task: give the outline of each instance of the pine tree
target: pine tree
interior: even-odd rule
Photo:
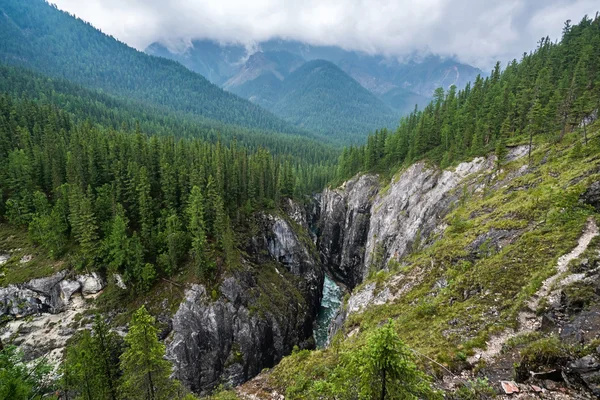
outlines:
[[[123,378],[121,386],[122,393],[129,399],[152,400],[165,400],[172,399],[177,394],[177,383],[169,378],[173,366],[168,361],[163,359],[165,352],[165,346],[159,342],[154,318],[150,315],[144,305],[133,314],[129,327],[129,331],[124,340],[128,346],[121,356],[121,367],[123,374]]]
[[[136,188],[140,227],[140,237],[146,249],[153,251],[153,237],[154,215],[152,203],[151,186],[149,175],[146,167],[141,167],[139,171],[139,175]]]
[[[92,200],[92,189],[88,186],[88,193],[84,196],[78,189],[74,187],[69,201],[70,211],[70,219],[72,228],[74,235],[80,246],[79,253],[79,268],[87,268],[93,266],[98,254],[98,240],[99,238],[97,221],[93,211]]]
[[[0,340],[0,399],[5,400],[25,400],[46,398],[46,395],[51,396],[50,375],[53,369],[44,360],[31,363],[26,362],[21,351],[16,346],[10,345],[3,345]]]
[[[162,270],[165,274],[170,275],[176,271],[179,265],[183,263],[186,254],[189,248],[189,237],[187,233],[183,231],[183,227],[179,217],[175,212],[171,212],[171,214],[166,218],[165,229],[161,236],[165,248],[163,253],[159,257]]]
[[[212,236],[216,241],[219,247],[222,249],[223,234],[224,234],[226,227],[226,217],[223,200],[217,189],[215,181],[210,174],[208,179],[207,188],[207,203],[208,207],[206,215],[209,222],[207,225]]]
[[[103,242],[103,248],[106,255],[105,259],[111,272],[116,272],[120,271],[125,267],[129,260],[129,239],[127,233],[127,227],[128,223],[125,216],[122,206],[118,205],[116,214],[113,219],[110,232]]]
[[[442,399],[441,395],[431,388],[429,377],[416,366],[413,355],[397,335],[394,324],[391,319],[387,324],[377,330],[369,337],[367,345],[357,353],[351,364],[359,381],[358,385],[360,398],[372,399],[426,398],[431,399]]]
[[[118,400],[117,382],[120,372],[118,363],[121,350],[119,343],[118,335],[110,330],[109,326],[99,314],[95,316],[93,327],[93,345],[95,360],[97,367],[99,379],[99,390],[100,398],[110,400]]]
[[[98,374],[98,365],[93,342],[92,336],[89,330],[84,330],[76,339],[75,344],[68,346],[63,367],[63,378],[65,387],[69,390],[74,390],[79,394],[82,399],[87,400],[100,399],[99,391],[100,393],[101,378]]]
[[[188,220],[188,228],[192,238],[192,243],[190,252],[194,262],[198,276],[204,275],[210,268],[211,264],[208,259],[207,254],[207,246],[206,231],[204,219],[204,200],[200,187],[194,186],[191,191],[186,212]]]

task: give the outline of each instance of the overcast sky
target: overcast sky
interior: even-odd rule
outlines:
[[[534,48],[540,38],[547,35],[553,40],[559,38],[564,21],[568,19],[578,22],[586,14],[593,16],[600,8],[599,0],[279,0],[50,0],[60,8],[75,14],[103,31],[141,50],[154,41],[169,43],[172,48],[184,48],[191,38],[207,38],[225,42],[234,42],[248,45],[275,37],[298,40],[314,44],[338,45],[344,48],[401,57],[416,52],[429,52],[447,56],[455,56],[461,61],[487,69],[497,60],[507,62]]]

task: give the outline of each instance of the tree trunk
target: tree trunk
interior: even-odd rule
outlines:
[[[382,374],[382,387],[380,400],[385,400],[386,394],[386,373],[385,369],[383,369]]]
[[[529,140],[528,158],[528,163],[530,166],[531,162],[531,157],[532,143],[533,133],[531,130]]]
[[[567,119],[568,117],[566,114],[563,119],[562,127],[561,132],[559,139],[559,141],[563,141],[562,140],[566,132]]]
[[[149,385],[150,397],[151,400],[154,400],[155,396],[154,391],[155,393],[155,389],[152,378],[152,373],[150,372],[148,372]]]
[[[585,118],[583,120],[584,139],[584,140],[586,147],[588,143],[587,132]]]

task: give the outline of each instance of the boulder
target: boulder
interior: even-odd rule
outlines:
[[[86,275],[81,275],[76,278],[81,285],[82,289],[82,295],[89,295],[96,294],[102,290],[105,286],[105,282],[97,273],[93,272],[93,273]]]

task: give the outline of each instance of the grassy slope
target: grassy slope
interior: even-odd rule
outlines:
[[[532,168],[525,174],[515,179],[507,179],[527,163],[527,157],[506,165],[498,176],[491,176],[482,190],[465,194],[463,201],[447,217],[448,228],[440,240],[408,257],[403,265],[390,265],[390,272],[381,272],[363,285],[375,281],[381,289],[395,277],[394,287],[401,288],[407,281],[403,276],[420,275],[420,282],[405,295],[390,303],[370,307],[363,313],[351,315],[329,349],[311,352],[302,351],[284,359],[268,377],[269,385],[288,395],[290,399],[302,397],[302,393],[317,380],[326,378],[337,362],[339,353],[360,346],[367,333],[389,318],[396,319],[400,336],[410,347],[452,369],[459,369],[475,348],[484,348],[487,338],[509,327],[517,327],[517,313],[524,308],[526,300],[540,287],[544,279],[554,274],[557,259],[575,246],[587,219],[595,214],[593,210],[578,201],[579,197],[592,182],[600,179],[600,138],[596,124],[594,137],[581,153],[574,152],[574,143],[581,138],[574,133],[555,145],[540,144],[532,155]],[[475,260],[465,248],[479,236],[493,229],[521,230],[517,239],[497,252],[491,251]],[[434,284],[442,278],[447,279],[448,287],[434,291]],[[434,371],[440,368],[424,360]],[[464,295],[475,288],[477,293]]]

